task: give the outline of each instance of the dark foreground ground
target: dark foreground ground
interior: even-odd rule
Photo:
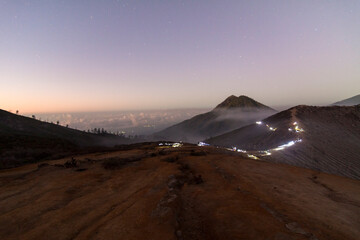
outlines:
[[[75,156],[76,162],[69,158],[47,162],[48,164],[34,164],[0,171],[0,239],[167,239],[276,239],[280,240],[295,239],[360,239],[360,182],[355,180],[296,167],[247,159],[239,154],[233,154],[212,148],[203,148],[192,146],[187,146],[180,148],[160,148],[153,143],[109,153],[101,153]]]

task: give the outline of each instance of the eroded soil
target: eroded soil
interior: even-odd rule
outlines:
[[[149,144],[142,147],[115,152],[84,155],[71,158],[24,166],[18,168],[0,171],[0,239],[248,239],[357,239],[360,235],[360,185],[359,181],[297,167],[248,159],[238,154],[228,153],[218,149],[187,146],[180,148],[160,148],[154,144]]]

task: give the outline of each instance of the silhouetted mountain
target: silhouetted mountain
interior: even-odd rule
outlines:
[[[153,135],[156,139],[167,140],[193,142],[197,142],[205,138],[218,135],[249,124],[250,123],[268,116],[275,113],[276,111],[246,96],[241,96],[237,97],[232,95],[226,99],[211,111],[197,116],[165,129]]]
[[[341,106],[352,106],[360,104],[360,94],[357,95],[352,97],[338,102],[332,104],[332,105]]]
[[[280,162],[344,176],[360,179],[360,105],[355,106],[343,107],[336,106],[328,107],[300,106],[294,107],[271,116],[263,120],[261,124],[252,124],[213,138],[206,140],[206,142],[215,145],[227,147],[231,147],[235,146],[240,149],[250,151],[255,154],[266,155],[265,152],[260,153],[261,150],[270,150],[271,156],[266,156],[260,157],[271,161]],[[294,128],[297,127],[298,133]]]
[[[35,119],[18,115],[2,110],[0,110],[0,168],[16,166],[31,161],[35,161],[50,157],[60,156],[97,146],[113,146],[119,144],[129,143],[129,140],[118,136],[107,134],[100,135],[88,133],[54,124],[40,121]]]
[[[218,105],[217,105],[215,109],[234,109],[239,108],[252,110],[254,109],[258,109],[271,110],[276,111],[269,107],[258,102],[253,99],[246,96],[242,95],[238,97],[231,95],[221,103]]]

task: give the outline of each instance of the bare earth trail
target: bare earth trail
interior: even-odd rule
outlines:
[[[212,148],[203,148],[192,146],[187,146],[180,148],[159,148],[154,144],[116,152],[76,156],[77,166],[66,168],[61,166],[70,158],[46,162],[50,165],[28,165],[14,169],[0,171],[0,239],[245,239],[357,239],[360,234],[360,185],[359,181],[297,167],[248,159],[239,155]],[[115,161],[129,160],[120,165],[105,165],[109,159]]]
[[[298,122],[298,120],[296,116],[297,109],[296,108],[292,108],[294,109],[291,109],[291,121],[292,123],[297,122]]]

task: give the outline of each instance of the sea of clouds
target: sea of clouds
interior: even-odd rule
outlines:
[[[210,109],[178,109],[174,110],[157,110],[135,111],[123,111],[101,112],[85,112],[63,113],[42,113],[34,114],[36,118],[43,121],[57,123],[58,120],[60,125],[86,131],[90,129],[98,128],[115,133],[120,133],[122,132],[126,135],[148,135],[185,120],[197,115],[208,111]],[[29,114],[31,117],[33,114]]]

